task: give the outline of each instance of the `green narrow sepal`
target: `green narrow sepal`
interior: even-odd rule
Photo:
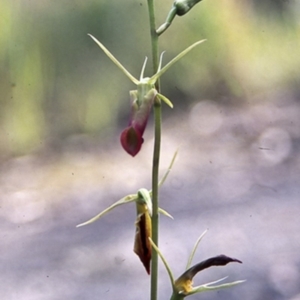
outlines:
[[[139,81],[133,76],[127,70],[111,53],[101,42],[92,35],[90,34],[88,34],[96,43],[103,51],[111,60],[131,81],[135,84],[139,84]]]
[[[124,204],[136,201],[136,202],[141,204],[146,205],[148,212],[151,217],[152,213],[152,191],[144,188],[142,188],[135,194],[131,194],[124,197],[113,204],[92,218],[85,222],[79,224],[75,227],[80,227],[91,224],[99,219],[107,213],[116,207]],[[172,168],[174,162],[177,155],[178,149],[174,154],[168,169],[159,183],[159,187],[163,184]],[[159,212],[172,219],[174,218],[169,214],[169,213],[164,210],[160,208],[159,207]],[[134,93],[137,91],[131,91]]]
[[[187,263],[186,270],[190,268],[192,261],[194,257],[196,251],[200,242],[204,236],[207,232],[209,230],[205,230],[200,236],[197,240],[194,246],[190,255]]]
[[[170,172],[172,168],[178,153],[178,149],[177,149],[174,154],[170,164],[167,171],[166,172],[163,177],[160,181],[158,185],[160,187],[161,187],[167,178],[167,177]]]
[[[135,201],[136,201],[137,197],[137,194],[130,194],[132,195],[128,195],[119,200],[104,210],[94,217],[83,223],[77,225],[76,227],[80,227],[91,224],[99,219],[104,215],[116,207],[121,205]]]
[[[195,42],[195,43],[188,47],[180,53],[168,63],[160,70],[149,79],[149,83],[150,83],[154,84],[160,76],[162,76],[172,65],[178,61],[195,47],[206,41],[206,39]]]
[[[208,291],[218,290],[220,289],[229,288],[245,282],[247,281],[245,280],[240,280],[228,283],[226,283],[218,285],[213,285],[215,284],[226,279],[228,277],[223,277],[225,278],[222,278],[213,282],[212,282],[195,287],[194,287],[192,291],[188,293],[188,295],[192,295],[198,293]]]
[[[168,212],[161,208],[158,208],[158,212],[172,219],[174,219],[173,216],[168,213]]]

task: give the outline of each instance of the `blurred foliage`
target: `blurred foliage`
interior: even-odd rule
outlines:
[[[83,133],[97,136],[101,140],[109,131],[118,134],[118,125],[126,126],[129,112],[129,90],[134,88],[127,78],[113,65],[86,33],[91,33],[101,41],[133,75],[138,76],[145,56],[150,56],[150,44],[147,6],[144,0],[109,1],[101,0],[81,1],[77,0],[47,1],[1,0],[0,19],[0,83],[1,91],[0,106],[0,159],[13,155],[23,154],[59,143],[70,135]],[[164,58],[165,63],[186,47],[197,40],[208,38],[207,42],[187,56],[162,78],[163,93],[171,99],[177,108],[185,108],[187,103],[206,98],[218,101],[229,101],[231,105],[237,105],[242,101],[250,101],[251,95],[269,90],[281,88],[299,89],[300,48],[299,31],[300,23],[298,17],[300,6],[296,1],[259,1],[255,0],[229,1],[206,0],[202,2],[187,15],[175,18],[173,24],[161,37],[161,50],[168,50]],[[173,1],[157,1],[157,27],[163,23]],[[151,76],[151,63],[146,69]]]

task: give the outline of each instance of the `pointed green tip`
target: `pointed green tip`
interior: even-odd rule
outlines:
[[[102,50],[110,59],[130,80],[135,84],[137,85],[139,84],[139,80],[138,80],[133,76],[127,70],[113,55],[103,44],[92,35],[90,34],[88,34],[94,41]]]

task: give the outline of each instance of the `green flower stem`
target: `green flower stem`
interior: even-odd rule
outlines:
[[[153,154],[152,175],[152,200],[153,204],[152,223],[152,239],[155,245],[158,245],[159,229],[159,216],[158,211],[159,207],[158,200],[159,165],[160,157],[161,135],[161,103],[157,96],[154,105],[155,130],[154,131],[154,150]],[[154,2],[154,0],[148,0],[148,7],[150,28],[151,40],[152,52],[153,74],[157,72],[159,64],[158,40],[158,36],[156,32]],[[152,251],[151,270],[151,283],[150,300],[157,300],[158,288],[158,255],[156,251]],[[159,78],[156,82],[156,89],[159,93],[160,89]]]
[[[156,27],[155,22],[155,21],[154,0],[148,0],[148,10],[149,16],[150,30],[151,40],[152,54],[153,74],[157,73],[159,62],[158,41],[158,35],[155,28]],[[159,93],[159,80],[157,80],[157,83],[156,88]]]
[[[152,180],[152,199],[153,203],[152,226],[152,239],[156,246],[158,245],[159,233],[159,225],[158,202],[158,175],[160,155],[161,137],[161,103],[158,98],[154,105],[155,130],[154,147],[153,159]],[[157,298],[158,272],[158,255],[156,251],[152,251],[151,279],[151,300],[156,300]]]

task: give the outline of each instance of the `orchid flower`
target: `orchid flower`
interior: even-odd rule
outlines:
[[[76,226],[77,227],[81,227],[92,223],[96,221],[113,209],[118,206],[132,202],[136,203],[137,218],[135,223],[136,227],[135,239],[134,244],[134,252],[138,255],[146,270],[149,275],[150,273],[150,264],[152,248],[151,241],[150,243],[149,239],[152,235],[152,226],[151,222],[152,212],[152,190],[148,190],[144,188],[140,188],[136,194],[131,194],[124,197],[113,204],[104,210],[94,217],[87,221]],[[171,170],[178,152],[176,151],[166,172],[158,184],[159,188],[165,181],[168,175]],[[167,212],[161,208],[159,208],[159,212],[173,219],[173,217]]]
[[[193,279],[196,274],[201,271],[212,266],[223,266],[231,262],[243,263],[239,260],[223,255],[219,255],[205,260],[191,267],[190,266],[192,260],[197,247],[200,242],[207,231],[205,231],[198,239],[195,245],[189,258],[187,266],[187,270],[180,276],[175,280],[172,272],[166,260],[161,252],[157,246],[153,242],[149,237],[149,239],[152,246],[158,254],[162,260],[164,264],[169,275],[173,291],[172,295],[170,300],[183,300],[187,296],[188,296],[205,291],[214,290],[230,287],[244,282],[244,280],[240,280],[228,283],[217,285],[216,284],[223,280],[227,278],[227,277],[195,287],[193,287]]]
[[[120,139],[122,146],[126,152],[133,156],[135,156],[141,149],[143,141],[143,136],[151,109],[155,99],[163,100],[168,106],[173,107],[171,101],[157,91],[155,87],[155,84],[158,79],[163,74],[175,63],[195,47],[205,41],[205,40],[198,41],[187,48],[179,54],[165,66],[161,68],[163,52],[162,55],[161,53],[159,66],[156,74],[151,77],[144,77],[144,72],[147,60],[147,57],[144,62],[139,80],[130,74],[126,69],[110,52],[105,46],[89,33],[89,35],[113,62],[116,66],[120,68],[123,73],[137,86],[137,90],[130,91],[131,107],[131,114],[128,126],[122,131]]]

